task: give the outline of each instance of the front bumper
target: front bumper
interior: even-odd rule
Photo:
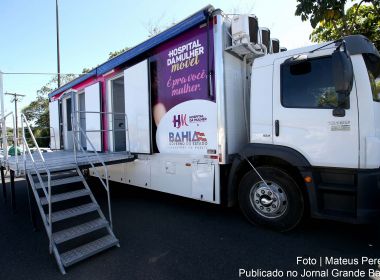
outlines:
[[[358,224],[368,223],[380,221],[380,169],[363,170],[359,169],[314,168],[311,172],[313,179],[313,183],[306,187],[309,198],[311,210],[311,215],[316,218],[320,218]]]

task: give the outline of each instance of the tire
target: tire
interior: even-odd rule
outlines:
[[[241,210],[245,216],[251,223],[271,228],[278,231],[288,231],[296,227],[302,219],[304,212],[304,201],[302,192],[296,182],[290,176],[280,169],[269,167],[261,167],[256,169],[266,182],[266,185],[253,170],[247,173],[242,179],[239,186],[238,195],[239,205]]]

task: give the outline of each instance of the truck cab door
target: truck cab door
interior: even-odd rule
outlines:
[[[279,59],[274,62],[273,81],[273,144],[290,147],[299,152],[309,161],[312,166],[358,168],[359,160],[359,141],[357,96],[355,82],[346,104],[345,116],[337,117],[333,115],[333,110],[337,103],[337,94],[334,87],[332,71],[331,50],[324,50],[308,54],[308,58],[295,64],[286,63],[286,58]]]

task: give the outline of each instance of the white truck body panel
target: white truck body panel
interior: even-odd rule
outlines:
[[[273,66],[272,64],[256,68],[255,63],[253,69],[254,74],[251,78],[250,118],[250,143],[256,143],[273,144],[273,134],[272,105],[272,80]]]
[[[151,124],[150,115],[150,100],[148,65],[147,60],[145,60],[125,70],[124,75],[125,111],[127,115],[129,136],[127,134],[127,142],[129,138],[130,153],[143,153],[147,154],[151,152],[151,143],[150,122]]]
[[[371,90],[366,66],[362,56],[360,55],[356,55],[351,57],[353,64],[355,65],[354,72],[355,77],[361,77],[354,80],[357,88],[358,96],[358,107],[360,114],[359,122],[360,132],[360,168],[368,169],[371,168],[378,168],[380,165],[380,122],[379,124],[380,116],[380,103],[372,100]]]
[[[226,107],[225,111],[227,126],[227,154],[229,155],[234,154],[239,152],[243,146],[247,143],[248,139],[247,135],[249,124],[248,125],[249,120],[245,121],[243,83],[244,82],[243,77],[244,67],[243,61],[226,52],[224,54],[224,61],[225,65],[224,69],[225,81],[225,95]],[[246,89],[246,98],[247,96],[246,104],[248,105],[249,92],[248,83]],[[249,118],[249,112],[248,108],[245,108],[247,114],[247,118]]]
[[[220,191],[219,166],[218,161],[197,156],[189,155],[154,154],[152,155],[141,155],[133,162],[108,166],[109,179],[113,181],[122,182],[132,185],[186,197],[213,203],[220,203]],[[91,170],[91,174],[95,175],[94,170]],[[101,170],[100,174],[105,174]]]

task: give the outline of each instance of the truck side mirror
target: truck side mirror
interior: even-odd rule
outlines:
[[[344,107],[352,89],[353,83],[353,69],[351,60],[345,48],[342,52],[339,47],[332,53],[332,71],[335,90],[338,94],[338,106],[333,111],[333,116],[341,117],[345,116],[345,112]]]

